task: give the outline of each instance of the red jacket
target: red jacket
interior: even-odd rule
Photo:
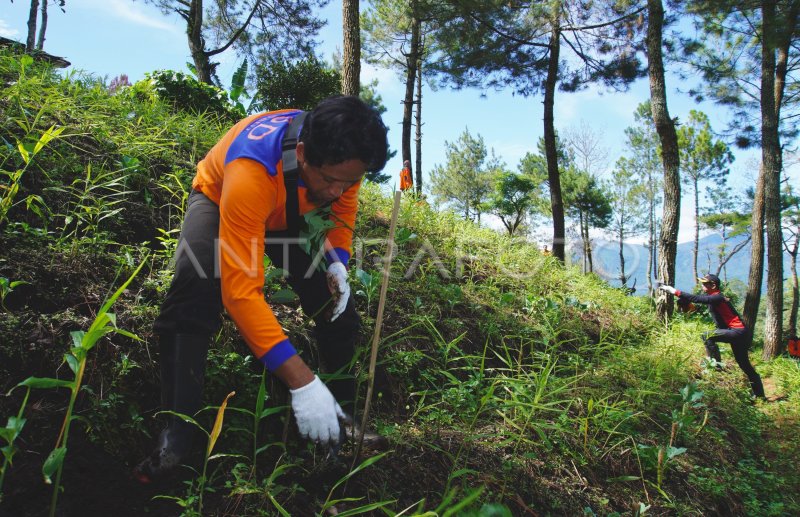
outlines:
[[[718,329],[736,329],[747,330],[734,306],[730,303],[729,299],[722,295],[719,290],[712,291],[707,295],[695,295],[688,293],[682,292],[678,290],[675,294],[682,300],[688,300],[689,302],[705,304],[709,306],[709,311]]]
[[[788,347],[788,351],[791,356],[800,358],[800,341],[797,337],[789,338]]]

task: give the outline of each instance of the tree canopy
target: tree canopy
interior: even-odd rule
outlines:
[[[314,38],[325,22],[315,17],[314,13],[326,4],[328,0],[232,0],[205,3],[201,0],[143,0],[161,9],[166,14],[177,14],[186,22],[189,47],[198,77],[202,82],[219,84],[219,80],[214,77],[218,63],[212,59],[231,47],[242,57],[248,57],[252,63],[260,63],[279,57],[289,59],[302,57],[312,52],[315,44]]]

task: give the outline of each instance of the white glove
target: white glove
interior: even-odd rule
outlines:
[[[345,414],[325,384],[315,375],[314,380],[308,384],[299,388],[290,390],[292,397],[292,406],[300,434],[315,442],[325,444],[338,444],[340,436],[339,418],[345,418]]]
[[[664,291],[670,294],[675,295],[677,291],[674,287],[667,285],[661,285],[660,284],[659,289]]]
[[[333,304],[332,313],[330,321],[333,321],[345,311],[350,294],[350,287],[348,281],[347,271],[344,265],[340,262],[334,262],[328,267],[327,274],[327,280],[328,286],[333,298]]]

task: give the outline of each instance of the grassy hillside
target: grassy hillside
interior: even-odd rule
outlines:
[[[112,93],[100,82],[85,76],[60,77],[14,55],[0,54],[1,169],[0,277],[4,278],[0,354],[0,421],[9,421],[1,445],[14,462],[3,466],[0,515],[46,515],[55,484],[61,484],[57,515],[351,515],[362,512],[377,515],[791,515],[800,512],[798,424],[800,369],[788,358],[757,364],[770,394],[786,395],[777,403],[751,401],[744,378],[725,349],[726,371],[704,370],[699,333],[711,324],[698,316],[661,325],[647,299],[629,296],[574,268],[566,269],[537,250],[408,198],[403,200],[379,357],[371,425],[389,440],[387,451],[367,450],[358,459],[349,445],[332,458],[297,437],[284,388],[264,373],[227,319],[209,355],[205,401],[210,407],[196,418],[210,431],[220,405],[231,392],[220,433],[203,478],[184,472],[158,486],[139,486],[130,476],[131,468],[148,453],[158,432],[158,357],[151,326],[170,281],[171,258],[194,165],[230,124],[230,112],[187,112],[155,86],[144,82]],[[362,189],[356,261],[350,271],[354,295],[365,322],[358,362],[363,397],[391,202],[374,184]],[[53,476],[59,455],[48,461],[70,403],[70,391],[51,381],[27,382],[51,388],[13,388],[32,376],[70,381],[83,371],[81,388],[75,392],[73,417],[60,480]],[[307,361],[317,365],[308,320],[292,300],[272,306]],[[100,320],[137,336],[109,332],[91,347],[71,332],[89,330],[106,300],[140,265],[144,265],[109,310],[116,316]],[[268,269],[266,295],[272,297],[287,286]],[[200,452],[189,464],[202,472]],[[43,464],[53,483],[43,482]]]

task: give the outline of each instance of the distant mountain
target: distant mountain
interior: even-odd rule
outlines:
[[[620,263],[618,242],[599,239],[593,239],[593,263],[595,272],[615,286],[620,285],[619,278]],[[647,287],[647,250],[643,245],[625,243],[624,250],[626,275],[630,278],[627,284],[632,287],[635,280],[638,293],[642,293]],[[710,272],[715,272],[718,264],[718,246],[723,242],[719,234],[711,234],[699,239],[698,270],[701,275]],[[749,242],[730,259],[719,275],[723,281],[736,279],[746,284],[749,272],[751,247]],[[686,288],[695,284],[692,272],[692,242],[679,243],[676,260],[676,286]],[[583,259],[579,249],[570,255],[575,264],[581,264]],[[744,239],[743,237],[728,239],[727,245],[729,250]],[[788,272],[789,265],[789,257],[785,254],[784,271]],[[763,289],[767,287],[765,273]],[[786,272],[783,277],[789,277]]]

